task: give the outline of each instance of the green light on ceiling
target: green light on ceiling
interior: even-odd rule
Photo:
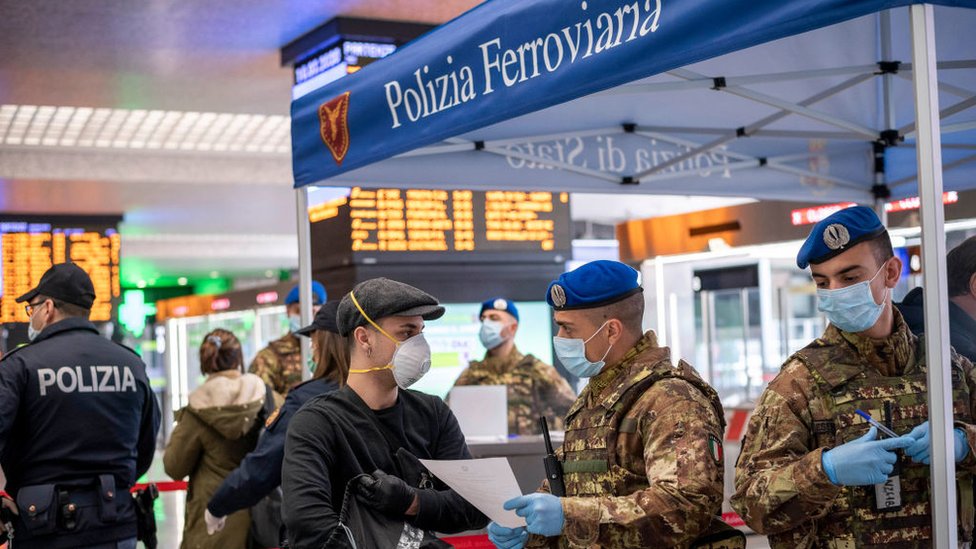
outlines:
[[[194,286],[194,292],[197,294],[207,295],[208,294],[220,294],[229,291],[232,287],[231,280],[227,278],[210,278],[208,279],[202,279],[196,282]]]

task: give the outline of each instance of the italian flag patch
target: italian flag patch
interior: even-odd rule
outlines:
[[[709,451],[715,462],[719,464],[723,463],[724,457],[724,451],[722,443],[718,438],[713,435],[708,435],[708,441]]]

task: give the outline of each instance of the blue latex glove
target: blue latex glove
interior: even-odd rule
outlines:
[[[843,486],[873,485],[885,482],[892,471],[897,458],[894,450],[907,447],[914,443],[915,439],[909,436],[877,440],[877,429],[872,426],[867,434],[823,453],[822,462],[824,469],[832,483]]]
[[[931,438],[929,422],[927,421],[913,429],[907,436],[912,437],[915,441],[913,444],[905,449],[905,454],[917,463],[930,464],[931,457],[930,452]],[[968,455],[969,449],[968,441],[964,431],[956,427],[953,432],[954,436],[954,457],[956,463],[961,462]]]
[[[489,540],[499,549],[522,549],[527,541],[529,535],[525,527],[511,528],[504,527],[492,521],[487,528]]]
[[[547,493],[535,493],[514,498],[504,503],[503,508],[507,510],[515,510],[516,514],[526,519],[528,532],[548,537],[559,535],[562,531],[564,523],[564,517],[560,498]]]

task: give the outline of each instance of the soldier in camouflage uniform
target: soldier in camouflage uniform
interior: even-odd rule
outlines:
[[[768,535],[771,548],[932,547],[928,436],[925,356],[923,343],[910,332],[900,313],[891,306],[890,291],[900,278],[901,262],[893,255],[888,233],[870,208],[858,207],[840,211],[818,223],[798,255],[798,267],[810,267],[818,289],[818,305],[831,322],[822,337],[791,356],[760,398],[751,419],[736,469],[736,490],[731,503],[750,527]],[[951,359],[955,428],[953,434],[959,496],[959,540],[972,541],[973,517],[972,473],[976,471],[974,414],[976,374],[971,363],[953,352]],[[877,430],[857,414],[860,409],[904,436],[877,440]]]
[[[248,371],[261,377],[276,393],[276,400],[282,401],[290,389],[302,381],[303,367],[301,356],[300,341],[294,332],[302,327],[299,288],[296,284],[286,296],[285,302],[289,323],[289,332],[278,339],[272,341],[257,353],[250,365]],[[313,315],[317,311],[326,300],[327,294],[321,283],[312,281]]]
[[[511,529],[491,523],[488,536],[499,547],[603,548],[686,547],[733,548],[744,547],[744,537],[717,519],[723,495],[723,464],[721,444],[724,425],[721,405],[716,394],[686,362],[673,367],[668,348],[660,347],[653,332],[642,333],[643,299],[636,271],[620,262],[596,261],[565,274],[550,286],[548,297],[560,335],[553,340],[559,360],[570,372],[591,380],[567,415],[565,440],[560,451],[564,476],[565,498],[549,494],[545,483],[542,492],[512,499],[504,505],[526,519],[527,527]],[[713,544],[703,539],[706,533],[716,533]]]
[[[539,416],[546,416],[552,429],[563,430],[563,418],[576,398],[576,394],[565,379],[551,366],[531,355],[524,355],[516,348],[514,340],[519,320],[517,306],[505,298],[492,298],[482,304],[480,315],[482,323],[479,338],[488,351],[482,361],[472,361],[453,386],[478,385],[507,385],[509,434],[531,435],[540,433]]]

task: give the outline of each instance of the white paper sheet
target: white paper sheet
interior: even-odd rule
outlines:
[[[449,396],[450,407],[458,422],[462,432],[468,440],[501,441],[508,439],[507,387],[503,385],[482,385],[480,386],[461,386],[453,388]]]
[[[502,457],[480,459],[462,460],[419,460],[427,469],[461,496],[495,522],[509,528],[525,526],[527,522],[513,511],[503,510],[503,503],[522,494],[512,469],[506,458]]]

